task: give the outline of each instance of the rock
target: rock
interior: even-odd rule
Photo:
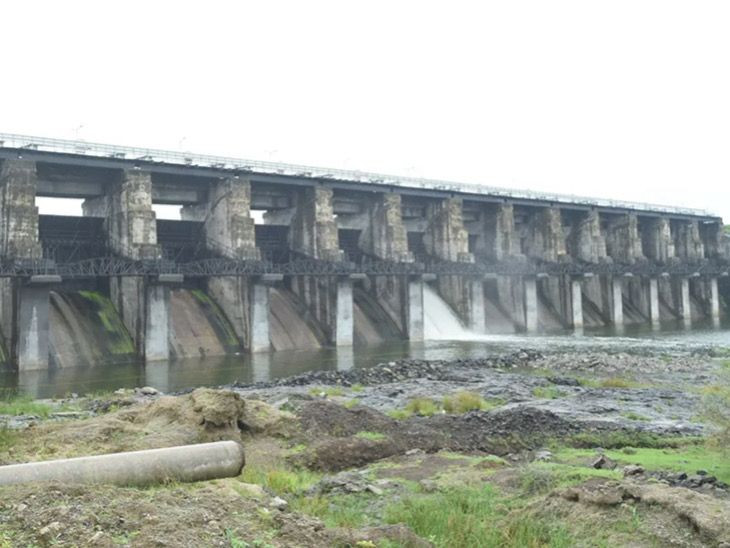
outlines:
[[[48,540],[56,536],[56,535],[63,527],[61,523],[57,522],[53,522],[48,525],[40,529],[39,534],[42,537]]]
[[[638,465],[628,465],[623,468],[623,476],[625,477],[638,475],[643,474],[645,470],[642,466]]]
[[[538,451],[535,455],[534,460],[540,462],[544,462],[551,461],[553,456],[553,454],[548,450],[540,450],[542,451]]]
[[[367,485],[367,490],[374,494],[378,496],[383,495],[384,491],[378,487],[374,485]]]
[[[273,508],[277,509],[278,510],[283,510],[287,508],[289,503],[285,500],[279,497],[275,497],[270,501],[269,505]]]
[[[142,395],[150,396],[153,395],[158,395],[160,392],[156,389],[154,387],[146,386],[141,388],[137,391]]]
[[[99,543],[103,540],[105,535],[103,531],[98,531],[88,539],[87,543],[90,545],[98,544]]]
[[[611,470],[616,468],[616,463],[604,455],[600,455],[592,461],[591,466],[595,469],[602,469]]]
[[[422,449],[418,448],[414,448],[407,451],[405,453],[406,456],[411,456],[425,454],[425,453]]]
[[[697,473],[696,474],[700,476],[705,476],[709,473],[705,470],[699,470],[695,472]]]

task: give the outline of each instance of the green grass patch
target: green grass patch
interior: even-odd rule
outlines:
[[[364,526],[371,520],[372,504],[374,495],[366,494],[345,494],[329,497],[320,495],[314,496],[301,496],[290,501],[292,510],[304,513],[319,518],[329,527],[348,527],[352,528]]]
[[[342,404],[345,408],[349,409],[353,408],[359,404],[359,402],[357,399],[353,398],[346,401]]]
[[[666,436],[645,432],[636,431],[630,432],[614,431],[601,433],[583,433],[572,435],[561,441],[556,445],[561,446],[565,445],[576,448],[591,448],[600,447],[610,449],[620,449],[625,447],[646,448],[676,448],[704,444],[704,439],[696,437],[678,437]]]
[[[43,418],[47,418],[52,411],[52,407],[47,404],[38,402],[34,400],[30,396],[6,393],[0,399],[0,415],[9,415],[13,416],[26,415],[31,415]]]
[[[397,420],[405,420],[413,414],[405,409],[392,409],[394,410],[389,410],[385,413],[390,417]]]
[[[637,388],[642,386],[634,380],[617,377],[611,377],[598,381],[598,386],[602,388],[615,388],[622,389]]]
[[[355,393],[359,393],[363,391],[364,389],[363,385],[358,383],[354,383],[350,388],[351,391]]]
[[[322,478],[321,474],[304,469],[294,469],[280,468],[264,469],[246,465],[239,479],[243,482],[257,484],[269,489],[279,495],[299,494],[307,489],[316,483]]]
[[[648,421],[651,420],[647,417],[643,415],[639,414],[635,412],[625,412],[621,413],[621,415],[626,418],[630,420],[637,421]]]
[[[406,405],[405,409],[410,415],[431,416],[440,411],[439,405],[431,398],[421,397],[410,400]]]
[[[378,432],[365,431],[361,431],[354,435],[358,438],[374,441],[381,441],[387,438],[387,436],[383,434]]]
[[[545,494],[557,488],[566,487],[579,484],[591,478],[598,477],[613,479],[620,479],[622,475],[621,471],[589,468],[554,462],[534,462],[524,467],[520,472],[520,483],[523,493],[530,496],[538,494]]]
[[[446,413],[455,414],[460,414],[474,410],[481,410],[485,411],[497,407],[501,402],[485,400],[482,396],[474,392],[466,391],[459,391],[451,395],[444,397],[442,406]]]
[[[321,397],[325,397],[344,396],[344,391],[341,386],[328,386],[326,387],[314,387],[309,389],[309,394],[312,395]]]
[[[698,470],[705,470],[712,475],[725,482],[730,482],[730,461],[721,451],[708,448],[701,444],[674,449],[668,448],[663,449],[649,448],[631,448],[627,453],[623,450],[605,450],[606,456],[621,463],[630,464],[638,464],[649,470],[668,470],[680,472],[694,473]],[[563,448],[554,452],[554,459],[570,463],[582,462],[596,455],[595,450],[568,448]]]
[[[481,487],[453,488],[435,494],[410,496],[386,508],[385,519],[388,523],[405,523],[419,535],[433,542],[437,547],[464,548],[520,547],[541,546],[563,547],[572,545],[570,536],[563,524],[555,521],[551,522],[509,511],[511,507],[510,501],[500,496],[491,485]]]
[[[542,399],[557,399],[565,396],[565,393],[557,388],[552,386],[546,387],[538,387],[534,388],[532,392],[535,397]]]

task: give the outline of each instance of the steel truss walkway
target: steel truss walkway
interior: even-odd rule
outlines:
[[[492,263],[484,262],[447,262],[443,261],[400,263],[376,260],[366,257],[359,263],[348,261],[331,262],[291,256],[287,262],[279,263],[263,260],[238,260],[223,258],[204,258],[187,262],[178,262],[166,259],[152,260],[133,260],[117,256],[106,256],[69,262],[58,262],[48,259],[21,259],[0,261],[0,277],[27,278],[34,276],[59,276],[63,279],[86,279],[100,277],[127,276],[144,276],[151,277],[173,275],[194,278],[216,276],[258,276],[270,274],[289,276],[305,275],[310,276],[340,276],[355,275],[382,276],[456,275],[482,277],[501,275],[534,277],[555,276],[585,276],[605,274],[629,276],[673,276],[692,277],[705,276],[712,277],[729,276],[730,264],[706,260],[695,263],[682,263],[659,265],[646,261],[633,264],[608,263],[596,264],[569,262],[545,263],[523,260],[512,260]]]

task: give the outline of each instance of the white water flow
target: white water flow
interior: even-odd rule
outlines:
[[[463,324],[458,316],[452,309],[439,295],[436,290],[424,283],[424,335],[426,340],[491,340],[492,337],[469,330]]]

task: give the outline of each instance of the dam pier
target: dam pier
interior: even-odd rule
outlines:
[[[667,321],[720,323],[730,298],[730,240],[719,217],[700,210],[531,192],[413,178],[14,135],[0,134],[0,360],[5,368],[21,371],[87,365],[106,360],[159,360],[253,352],[374,344],[389,340],[424,340],[424,291],[436,291],[468,329],[478,333],[536,332],[609,326],[650,325],[656,328]],[[83,199],[82,216],[39,215],[36,199],[40,197]],[[155,204],[180,206],[180,220],[156,219]]]

